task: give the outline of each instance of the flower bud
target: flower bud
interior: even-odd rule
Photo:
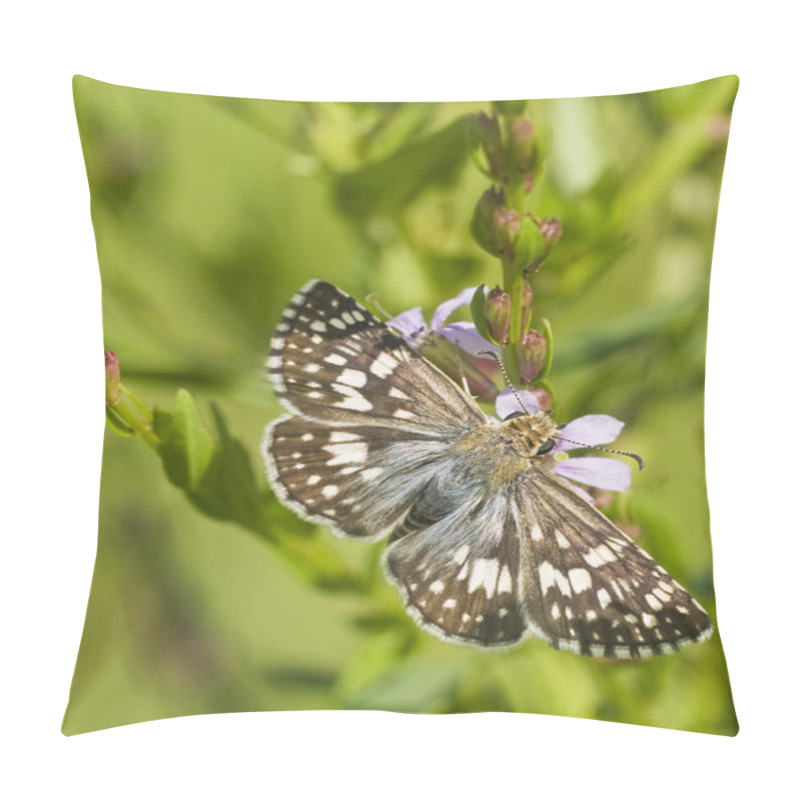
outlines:
[[[527,280],[523,281],[522,306],[522,326],[523,330],[527,328],[528,320],[531,312],[533,300],[533,292],[531,287]]]
[[[510,139],[511,151],[517,167],[520,172],[530,172],[535,164],[537,153],[536,141],[533,123],[528,119],[522,118],[514,121],[510,127]]]
[[[551,395],[544,389],[539,387],[537,388],[526,390],[536,395],[538,402],[538,406],[539,410],[544,411],[551,410],[553,407],[553,401]]]
[[[511,315],[511,296],[498,287],[491,290],[487,295],[484,311],[484,316],[491,335],[495,342],[503,345],[507,344],[510,327]]]
[[[500,207],[494,211],[493,218],[498,236],[503,243],[513,243],[519,233],[522,224],[519,212],[515,209]]]
[[[121,396],[120,377],[120,372],[119,363],[115,351],[104,351],[106,383],[106,402],[110,405],[114,405],[119,402]]]
[[[503,145],[502,136],[498,119],[482,112],[477,115],[477,128],[480,141],[487,159],[490,175],[501,181],[507,173],[506,156]]]
[[[493,255],[497,255],[502,250],[503,244],[499,238],[494,217],[495,211],[503,207],[504,199],[503,192],[493,187],[485,191],[476,205],[471,224],[471,233],[480,246]]]
[[[557,243],[561,238],[563,231],[562,223],[556,217],[550,218],[543,218],[539,225],[539,229],[545,242],[551,246]]]
[[[525,174],[524,183],[524,190],[526,194],[531,192],[533,188],[536,178],[536,174],[533,170]]]
[[[466,379],[470,392],[482,400],[493,400],[499,392],[496,383],[499,373],[499,368],[493,359],[480,358],[469,354],[443,336],[434,334],[426,337],[420,348],[420,353],[461,386],[462,380]]]
[[[517,348],[519,374],[522,381],[527,383],[536,379],[541,371],[547,351],[547,344],[545,339],[537,330],[530,330],[524,332]]]

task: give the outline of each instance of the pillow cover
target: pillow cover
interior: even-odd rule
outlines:
[[[703,388],[709,276],[716,214],[736,78],[729,76],[687,86],[632,95],[497,103],[299,103],[185,95],[123,88],[76,76],[74,91],[102,277],[107,409],[97,563],[63,731],[70,734],[170,716],[243,710],[370,709],[431,713],[506,711],[555,714],[731,735],[738,729],[715,613],[703,454]]]

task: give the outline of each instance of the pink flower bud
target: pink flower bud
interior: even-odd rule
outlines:
[[[487,296],[484,313],[487,325],[494,341],[503,345],[507,344],[510,327],[511,315],[511,296],[498,287],[491,290]]]
[[[499,368],[494,360],[476,357],[462,350],[443,336],[433,334],[426,337],[420,348],[420,353],[461,386],[462,379],[466,379],[470,392],[483,400],[493,400],[499,392],[496,383],[499,373]]]
[[[477,127],[479,136],[489,167],[489,171],[494,178],[502,180],[507,173],[506,156],[504,151],[500,126],[497,118],[481,112],[477,117]]]
[[[524,382],[530,382],[536,379],[541,371],[547,351],[547,344],[545,339],[538,331],[531,330],[524,332],[517,350],[520,379]]]
[[[515,209],[502,207],[494,210],[494,220],[497,230],[504,241],[509,242],[513,242],[519,232],[521,225],[521,220],[519,212]]]
[[[530,172],[536,160],[537,150],[533,123],[528,119],[522,118],[514,121],[510,127],[510,138],[511,150],[518,169],[522,172]]]
[[[538,406],[539,410],[546,411],[553,408],[553,403],[552,398],[546,390],[542,388],[536,388],[527,390],[536,395],[538,402]]]
[[[115,351],[104,351],[106,382],[106,402],[110,405],[114,405],[119,402],[121,396],[120,379],[120,372],[119,363]]]
[[[522,326],[523,330],[527,328],[528,320],[531,312],[533,300],[533,292],[531,286],[526,279],[523,283],[522,306]]]
[[[556,217],[551,218],[543,218],[539,225],[539,229],[545,242],[549,245],[556,244],[561,238],[563,231],[562,224]]]

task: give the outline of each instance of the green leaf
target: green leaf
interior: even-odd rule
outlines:
[[[214,403],[210,405],[218,438],[208,465],[196,490],[190,493],[190,499],[201,510],[213,517],[238,522],[248,528],[258,530],[262,523],[262,497],[249,454],[240,441],[231,435],[221,411]]]
[[[464,660],[410,660],[406,659],[395,663],[390,670],[373,682],[366,686],[349,701],[352,708],[377,708],[396,711],[424,713],[439,707],[455,694],[466,667]]]
[[[368,218],[378,215],[397,216],[421,193],[433,186],[449,185],[455,180],[469,152],[467,140],[471,117],[466,116],[456,120],[445,128],[402,148],[381,162],[367,165],[350,173],[339,175],[334,181],[334,196],[341,209],[355,218]]]
[[[356,699],[361,692],[388,673],[396,664],[404,658],[414,640],[407,632],[396,628],[371,636],[366,642],[354,655],[345,666],[340,675],[338,688],[347,700]]]
[[[106,404],[105,408],[106,412],[106,419],[109,426],[118,436],[127,437],[133,436],[135,432],[120,419],[114,411],[112,407]]]
[[[485,303],[486,305],[485,285],[480,285],[473,295],[470,305],[472,318],[478,332],[483,338],[490,342],[495,342],[487,325],[485,318]]]
[[[540,372],[538,380],[542,380],[547,377],[552,366],[554,351],[554,334],[548,318],[541,317],[541,321],[543,330],[543,335],[547,345],[544,363]]]
[[[547,245],[537,225],[531,217],[525,217],[522,223],[514,247],[514,268],[519,269],[524,269],[542,257],[547,252]]]
[[[170,413],[157,408],[154,412],[153,429],[160,442],[159,451],[166,474],[173,484],[185,490],[192,490],[198,487],[210,465],[214,450],[214,440],[201,421],[194,399],[188,391],[179,389],[176,398],[175,411]]]

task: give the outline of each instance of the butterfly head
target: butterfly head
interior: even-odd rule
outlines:
[[[501,424],[501,427],[518,454],[526,458],[532,458],[545,455],[553,449],[556,443],[558,427],[551,417],[550,412],[538,411],[533,413],[515,412],[507,416]]]

